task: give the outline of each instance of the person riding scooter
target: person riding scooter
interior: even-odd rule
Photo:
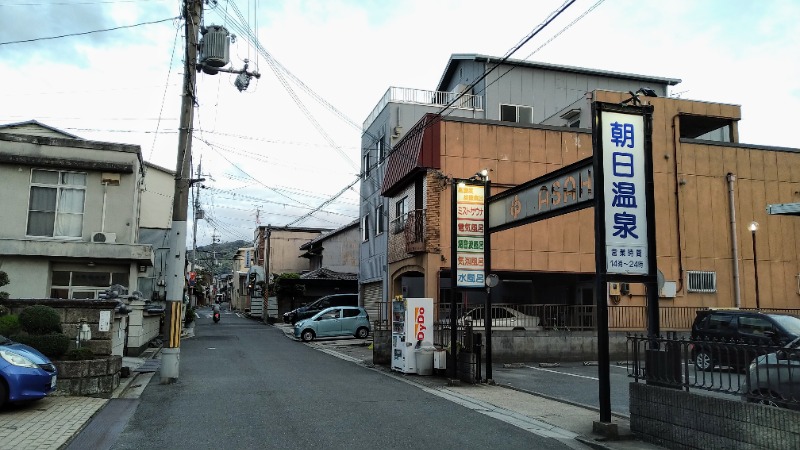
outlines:
[[[212,307],[213,317],[214,322],[217,323],[220,321],[220,307],[219,305],[215,303]]]

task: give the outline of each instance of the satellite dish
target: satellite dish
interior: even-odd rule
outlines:
[[[657,282],[658,292],[661,292],[664,286],[665,282],[665,278],[663,272],[659,269],[657,269]]]

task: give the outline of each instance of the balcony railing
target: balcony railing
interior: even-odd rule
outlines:
[[[409,253],[425,252],[425,210],[413,210],[408,213],[404,231],[406,246],[406,251]]]
[[[483,109],[481,96],[466,94],[458,98],[460,94],[452,92],[432,91],[408,88],[390,87],[375,107],[363,124],[363,131],[366,131],[381,112],[390,102],[403,103],[409,103],[439,107],[443,107],[455,101],[450,107],[460,109],[481,110]]]
[[[395,219],[391,222],[391,229],[393,234],[398,234],[403,233],[406,245],[406,251],[409,253],[425,252],[425,210],[413,210]]]

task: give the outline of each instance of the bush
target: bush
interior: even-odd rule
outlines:
[[[67,352],[70,344],[70,338],[63,334],[59,333],[43,334],[39,335],[24,333],[24,332],[13,337],[15,341],[31,346],[42,353],[46,356],[53,359],[58,359]]]
[[[61,322],[58,312],[52,307],[41,305],[35,305],[26,308],[20,313],[19,320],[22,330],[32,335],[43,335],[62,332]]]
[[[66,352],[61,359],[64,360],[72,361],[87,360],[94,359],[95,356],[93,352],[90,348],[83,347],[81,348],[73,349]]]
[[[11,312],[9,308],[3,305],[0,305],[0,317],[5,316],[11,314]]]
[[[2,315],[0,318],[0,335],[7,337],[15,335],[21,331],[21,328],[18,317],[15,315]]]
[[[185,326],[191,323],[195,320],[195,314],[196,312],[194,307],[188,306],[186,312],[184,322]]]

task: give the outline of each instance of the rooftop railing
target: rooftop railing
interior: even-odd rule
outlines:
[[[440,107],[444,107],[454,102],[450,107],[457,109],[483,110],[481,96],[466,94],[462,95],[454,92],[433,91],[409,88],[394,87],[390,87],[364,122],[362,130],[366,131],[368,128],[387,105],[392,102],[401,103],[408,103]]]

